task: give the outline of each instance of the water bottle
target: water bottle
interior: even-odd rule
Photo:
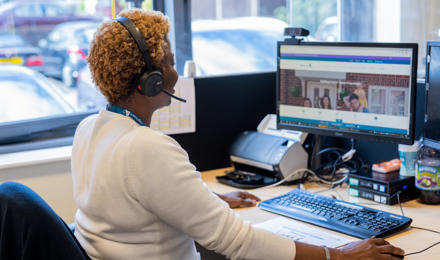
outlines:
[[[416,168],[416,173],[415,184],[417,188],[421,189],[421,194],[419,198],[419,202],[430,204],[440,204],[440,150],[424,145],[422,145],[419,150],[417,155]]]

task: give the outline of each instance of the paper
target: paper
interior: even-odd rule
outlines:
[[[174,95],[181,97],[187,100],[186,104],[172,98],[172,103],[168,106],[160,109],[153,114],[152,120],[150,126],[153,129],[158,130],[166,134],[178,134],[195,132],[195,93],[194,78],[179,78],[174,89],[175,91]]]
[[[310,227],[302,223],[285,218],[279,217],[262,223],[254,224],[253,226],[266,230],[285,237],[289,238],[293,240],[319,246],[338,247],[354,241],[354,240],[330,233],[317,229]]]

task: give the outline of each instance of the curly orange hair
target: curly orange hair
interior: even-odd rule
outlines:
[[[113,104],[120,100],[126,99],[134,92],[133,81],[136,75],[140,73],[145,64],[143,57],[135,41],[125,27],[115,20],[113,20],[102,23],[95,34],[90,46],[89,55],[87,59],[91,72],[93,80],[99,89],[109,102]],[[144,11],[140,9],[130,9],[132,10],[122,12],[118,15],[127,17],[133,22],[140,31],[146,40],[152,65],[156,69],[163,71],[163,62],[165,54],[165,49],[169,48],[166,36],[170,29],[168,19],[161,12],[153,11]]]

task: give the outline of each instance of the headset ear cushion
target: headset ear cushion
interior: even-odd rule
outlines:
[[[140,85],[140,89],[137,89],[141,92],[140,93],[146,96],[151,97],[158,95],[162,90],[163,88],[163,82],[164,82],[162,74],[158,71],[153,71],[149,73],[143,73],[140,77],[139,81]]]

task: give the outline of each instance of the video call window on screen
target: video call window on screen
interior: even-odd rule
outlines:
[[[399,139],[411,139],[413,120],[413,115],[411,111],[415,86],[415,63],[414,55],[417,56],[417,46],[406,47],[402,44],[382,44],[360,45],[345,43],[339,45],[327,43],[311,43],[303,45],[294,45],[279,43],[278,89],[279,93],[279,119],[281,125],[297,127],[304,131],[316,129],[352,133],[375,137],[380,136],[393,137]]]

